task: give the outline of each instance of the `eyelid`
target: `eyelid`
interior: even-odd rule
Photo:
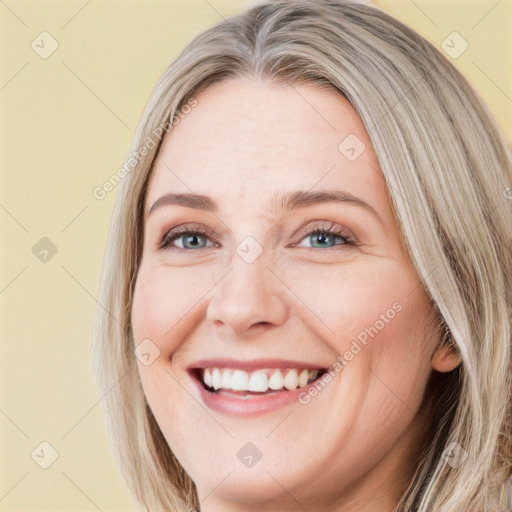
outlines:
[[[333,221],[329,221],[322,219],[316,219],[309,222],[292,237],[298,241],[291,245],[294,246],[301,242],[305,237],[319,231],[322,232],[328,232],[332,236],[337,236],[347,239],[347,244],[358,245],[359,243],[356,238],[352,233],[352,232],[340,224]]]
[[[158,250],[169,250],[179,252],[194,252],[200,249],[206,249],[209,247],[204,247],[188,249],[177,247],[172,244],[184,234],[196,234],[207,239],[213,243],[213,246],[218,246],[219,242],[218,235],[212,230],[203,224],[197,223],[189,223],[185,222],[172,227],[164,233],[158,246]],[[355,246],[361,245],[351,231],[336,222],[323,219],[313,219],[291,237],[296,240],[287,247],[301,247],[298,244],[307,237],[319,232],[324,232],[332,236],[345,239],[344,244],[336,244],[335,248],[342,245]],[[332,249],[332,246],[320,250]]]
[[[208,238],[214,245],[218,244],[218,239],[216,233],[208,227],[198,223],[190,223],[184,222],[173,227],[165,232],[161,238],[158,246],[158,250],[168,250],[171,246],[171,250],[180,251],[186,251],[190,253],[191,249],[184,249],[172,246],[173,241],[180,238],[184,234],[192,232],[193,233],[195,232],[201,236]]]

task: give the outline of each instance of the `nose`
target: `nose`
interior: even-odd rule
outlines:
[[[267,261],[263,253],[253,262],[249,263],[235,253],[231,259],[229,269],[225,275],[211,291],[211,297],[207,310],[206,317],[216,326],[231,330],[233,334],[239,335],[254,334],[260,331],[263,325],[267,328],[282,325],[286,320],[288,313],[287,299],[285,286],[267,266]]]

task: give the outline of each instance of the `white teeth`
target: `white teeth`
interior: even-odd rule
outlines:
[[[209,368],[208,368],[204,371],[203,380],[204,378],[204,382],[207,386],[212,387],[212,378],[211,373]]]
[[[261,369],[250,372],[240,370],[212,368],[207,368],[202,371],[203,381],[205,385],[216,390],[221,389],[225,389],[237,391],[247,391],[264,393],[270,390],[275,391],[284,389],[291,390],[304,387],[318,377],[319,370],[297,369]]]
[[[216,390],[220,388],[221,387],[222,377],[221,371],[218,368],[214,368],[212,372],[212,385]]]
[[[284,384],[284,379],[281,371],[277,369],[272,375],[269,380],[269,385],[270,389],[274,390],[278,390],[282,388]]]
[[[234,370],[231,379],[231,389],[236,390],[242,391],[244,390],[248,390],[249,378],[247,372],[239,370]]]
[[[248,386],[248,391],[265,392],[268,390],[269,385],[269,381],[267,375],[262,371],[256,371],[251,373]]]
[[[308,379],[308,375],[309,373],[307,369],[303,369],[300,373],[298,377],[298,387],[304,387],[306,384],[307,386]]]
[[[285,388],[289,390],[293,390],[297,388],[298,384],[298,374],[297,370],[293,369],[289,370],[284,379],[284,384]]]
[[[231,387],[231,380],[232,374],[231,376],[231,372],[228,368],[228,370],[223,370],[222,375],[221,387],[225,389],[230,389]]]

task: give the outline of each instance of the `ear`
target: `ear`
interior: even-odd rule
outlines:
[[[442,373],[451,371],[459,365],[461,361],[459,356],[456,351],[454,346],[448,343],[444,343],[438,345],[432,357],[432,365],[433,369],[437,371]]]

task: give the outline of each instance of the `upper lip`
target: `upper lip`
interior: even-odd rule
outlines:
[[[266,368],[284,368],[311,369],[324,370],[325,367],[313,363],[295,360],[279,359],[263,359],[241,360],[230,358],[211,358],[197,361],[188,366],[187,370],[203,369],[208,368],[222,368],[237,369],[249,371]]]

